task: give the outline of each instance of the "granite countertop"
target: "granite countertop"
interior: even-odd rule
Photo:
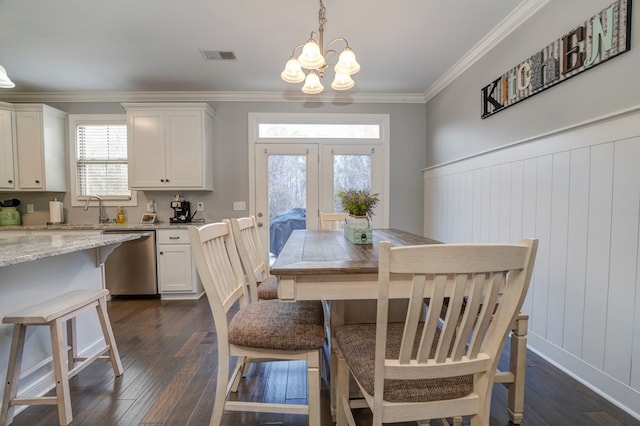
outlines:
[[[0,234],[4,231],[18,231],[69,230],[67,231],[82,230],[113,231],[118,230],[145,230],[168,229],[185,229],[191,225],[199,226],[205,223],[203,222],[177,223],[161,222],[150,224],[131,223],[123,224],[117,224],[113,223],[101,224],[94,223],[86,224],[70,224],[48,225],[13,226],[0,226]]]
[[[0,232],[0,267],[22,263],[73,252],[102,247],[140,238],[141,234],[119,234],[92,232],[54,233],[26,232]],[[25,230],[31,227],[10,227],[19,230]]]

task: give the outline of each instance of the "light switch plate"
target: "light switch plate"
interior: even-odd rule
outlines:
[[[234,201],[233,206],[233,210],[236,211],[242,211],[246,210],[246,202],[242,201]]]

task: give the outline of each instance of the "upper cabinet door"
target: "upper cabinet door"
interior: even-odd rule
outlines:
[[[20,185],[20,189],[43,189],[44,184],[43,171],[43,130],[42,115],[37,112],[17,112],[16,125],[18,140],[18,165]]]
[[[67,190],[65,137],[67,125],[67,113],[43,104],[14,104],[15,113],[16,169],[13,174],[18,176],[16,189],[20,191],[50,191],[63,192]]]
[[[18,191],[51,191],[62,192],[66,191],[66,171],[65,130],[67,126],[67,114],[61,111],[43,104],[15,104],[17,161]]]
[[[158,189],[167,190],[209,190],[213,190],[212,150],[213,110],[206,104],[122,104],[127,111],[128,121],[129,185],[131,189],[148,190]]]
[[[205,144],[202,113],[198,111],[172,111],[165,114],[166,126],[166,172],[171,186],[181,188],[190,188],[199,189],[206,187],[203,171],[204,164],[202,160],[205,156]]]
[[[164,113],[156,111],[135,111],[127,114],[128,132],[128,157],[129,185],[132,189],[155,188],[164,188],[166,184],[165,164],[166,160],[165,139]]]
[[[12,121],[12,112],[7,110],[0,109],[0,189],[5,190],[11,190],[15,189],[14,159],[15,145],[13,136]]]

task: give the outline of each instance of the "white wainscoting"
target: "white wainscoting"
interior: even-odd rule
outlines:
[[[529,347],[576,378],[640,419],[640,107],[629,111],[465,159],[424,170],[425,235],[446,242],[515,242],[524,237],[536,237],[540,240],[534,273],[523,311],[530,315]]]

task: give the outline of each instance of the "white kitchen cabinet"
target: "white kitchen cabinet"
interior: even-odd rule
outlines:
[[[15,132],[17,152],[17,166],[18,184],[17,189],[21,191],[66,191],[66,170],[65,135],[67,114],[61,111],[43,104],[15,104]]]
[[[14,190],[16,186],[15,169],[14,165],[16,152],[13,128],[13,106],[0,101],[0,190]]]
[[[195,299],[200,297],[203,293],[203,289],[192,258],[189,240],[188,230],[184,229],[158,229],[156,233],[158,280],[158,288],[161,295],[162,299]]]
[[[213,142],[213,111],[206,103],[138,104],[123,104],[127,112],[129,185],[131,189],[142,190],[213,190],[212,146]]]

